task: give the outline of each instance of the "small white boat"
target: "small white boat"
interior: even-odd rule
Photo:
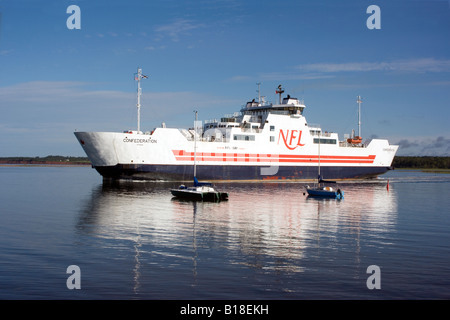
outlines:
[[[185,185],[180,185],[179,189],[171,189],[172,195],[176,197],[188,200],[201,201],[212,201],[216,202],[224,200],[228,200],[228,193],[216,191],[213,187],[211,183],[199,182],[196,176],[196,138],[194,138],[194,186],[190,187],[186,187]],[[194,129],[196,132],[197,118],[197,111],[194,111],[195,115]]]
[[[228,200],[228,193],[216,191],[210,183],[200,183],[194,176],[194,186],[190,187],[186,187],[185,185],[180,185],[179,189],[171,189],[172,195],[178,198],[189,200],[200,201],[212,201],[216,202],[224,200]]]

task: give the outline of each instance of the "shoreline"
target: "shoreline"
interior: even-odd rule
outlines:
[[[439,173],[450,174],[450,169],[446,169],[436,168],[435,169],[431,168],[396,168],[393,170],[404,171],[418,171],[432,173]]]
[[[0,163],[0,167],[91,167],[91,163],[79,163],[81,164],[71,163],[66,164],[64,163]]]
[[[43,158],[37,157],[6,157],[0,158],[0,166],[91,166],[91,163],[88,158],[80,157],[75,157],[53,156],[48,156]]]
[[[28,159],[22,159],[18,160],[12,159],[4,159],[0,160],[0,166],[91,166],[91,162],[89,161],[61,161],[63,160],[57,161],[59,160],[51,161],[42,160]]]

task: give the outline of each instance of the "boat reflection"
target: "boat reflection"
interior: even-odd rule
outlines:
[[[324,251],[340,250],[342,242],[346,244],[359,264],[360,240],[361,232],[369,232],[381,242],[383,235],[394,231],[397,217],[397,195],[393,186],[388,192],[382,183],[347,183],[345,200],[310,198],[304,195],[304,185],[292,183],[240,184],[225,184],[220,187],[229,191],[231,201],[216,203],[191,202],[173,199],[167,191],[172,185],[147,182],[131,183],[103,184],[96,186],[83,206],[76,226],[80,235],[110,240],[117,240],[122,247],[125,240],[130,252],[134,252],[134,267],[130,274],[133,279],[135,293],[140,293],[142,272],[149,272],[149,265],[177,270],[188,268],[192,274],[191,285],[196,286],[200,265],[203,270],[213,267],[216,273],[225,272],[234,266],[260,270],[264,272],[304,272],[308,266],[306,260],[320,260]],[[114,248],[115,241],[105,241],[104,245],[109,249]]]

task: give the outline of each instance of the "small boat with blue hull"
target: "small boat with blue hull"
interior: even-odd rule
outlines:
[[[306,188],[307,192],[309,196],[326,198],[330,198],[343,199],[344,197],[344,193],[341,189],[336,187],[337,186],[331,186],[327,184],[333,184],[337,183],[334,181],[329,181],[321,179],[319,175],[319,177],[318,182],[316,186],[311,187],[307,185]]]

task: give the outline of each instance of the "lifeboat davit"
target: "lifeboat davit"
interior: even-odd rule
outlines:
[[[355,137],[347,139],[347,142],[353,144],[358,144],[362,142],[362,138],[358,136],[355,136]]]

